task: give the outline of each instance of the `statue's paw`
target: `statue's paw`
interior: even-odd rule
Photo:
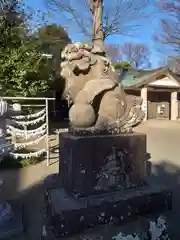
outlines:
[[[76,128],[88,128],[94,126],[96,120],[96,116],[93,107],[91,105],[80,103],[82,104],[78,103],[80,104],[74,104],[70,109],[69,114],[69,118],[72,126]]]

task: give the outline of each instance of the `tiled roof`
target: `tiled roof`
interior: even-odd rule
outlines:
[[[149,78],[152,74],[158,72],[159,70],[163,70],[163,68],[157,68],[159,69],[151,70],[139,70],[129,69],[131,70],[124,69],[120,71],[118,75],[119,75],[119,78],[120,84],[121,82],[124,87],[130,87],[137,84],[142,83],[140,82],[145,80],[143,79],[147,77],[147,80],[149,75]]]

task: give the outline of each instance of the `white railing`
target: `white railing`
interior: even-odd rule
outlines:
[[[49,114],[48,103],[49,101],[53,101],[56,99],[54,98],[43,98],[21,97],[0,97],[0,99],[5,100],[18,100],[16,101],[25,100],[40,101],[44,101],[45,104],[43,105],[21,105],[23,106],[30,107],[34,106],[39,107],[45,107],[44,110],[42,110],[39,112],[44,111],[43,113],[44,115],[39,117],[39,119],[35,119],[34,121],[35,123],[35,120],[42,120],[42,118],[44,118],[46,127],[45,129],[46,133],[46,144],[45,148],[47,161],[47,166],[51,165],[50,164],[50,160],[49,135]],[[16,136],[15,136],[12,135],[18,134],[22,131],[25,137],[26,140],[28,137],[27,132],[28,134],[27,125],[32,123],[33,125],[33,121],[30,122],[28,119],[27,115],[22,115],[20,116],[16,116],[11,120],[14,121],[18,125],[24,126],[24,130],[20,130],[20,128],[17,132],[14,126],[9,125],[9,132],[11,132],[12,136],[13,137],[14,137],[14,143],[16,144],[16,148],[18,144],[16,142]],[[18,121],[18,119],[22,119],[20,120],[24,119],[22,118],[27,119],[26,121]],[[34,115],[32,116],[36,116],[39,114],[35,113],[37,114],[30,114],[29,116]],[[26,155],[27,154],[21,154],[22,157]],[[26,145],[29,145],[24,143],[24,147]],[[32,130],[28,130],[32,132],[34,131]],[[14,154],[14,156],[18,156],[16,155]],[[41,151],[40,149],[39,153]],[[32,153],[31,157],[33,155]],[[23,145],[22,143],[21,145]],[[36,154],[38,154],[37,152]]]

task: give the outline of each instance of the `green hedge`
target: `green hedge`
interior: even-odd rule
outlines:
[[[27,166],[36,164],[43,161],[45,156],[45,154],[40,155],[42,156],[37,157],[33,157],[28,159],[24,159],[20,157],[18,158],[17,159],[10,155],[4,157],[0,164],[0,169],[15,169],[22,168]],[[21,153],[23,153],[34,152],[30,150],[27,151],[27,150],[22,151],[21,149]]]

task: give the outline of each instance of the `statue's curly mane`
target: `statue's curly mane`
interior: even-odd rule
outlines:
[[[104,56],[99,55],[92,53],[93,47],[93,45],[91,44],[75,43],[73,44],[68,44],[62,52],[61,56],[63,60],[62,64],[61,65],[62,72],[61,73],[63,76],[63,72],[64,68],[69,68],[69,71],[71,71],[75,73],[87,72],[91,67],[97,63],[97,61],[101,61],[102,64],[103,62],[104,68],[104,74],[106,74],[106,70],[108,72],[110,68],[114,73],[116,71],[112,65],[110,60]]]

